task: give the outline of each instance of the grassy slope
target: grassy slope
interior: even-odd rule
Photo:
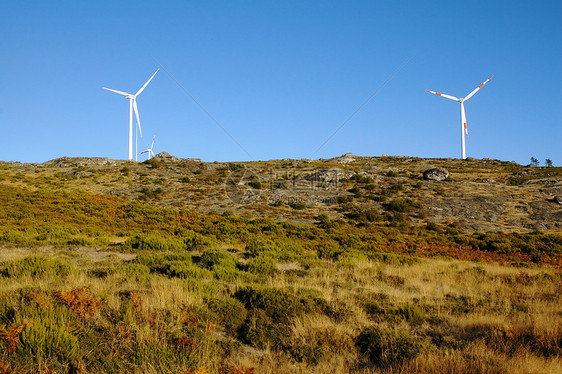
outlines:
[[[356,196],[334,205],[250,205],[215,202],[208,206],[223,208],[224,214],[162,208],[182,204],[174,197],[179,187],[188,184],[194,192],[211,200],[229,176],[225,165],[212,166],[195,163],[100,166],[50,166],[5,165],[0,186],[0,240],[5,244],[0,253],[0,370],[19,372],[53,371],[60,372],[253,372],[346,372],[391,371],[448,372],[558,372],[561,368],[559,357],[562,351],[560,250],[562,239],[556,229],[547,234],[538,232],[486,233],[463,232],[460,226],[428,219],[422,199],[428,192],[404,167],[408,161],[398,159],[381,177],[375,190],[372,174],[348,180],[342,196]],[[481,165],[455,170],[453,178],[472,180],[478,175],[508,178],[503,187],[517,189],[526,199],[534,185],[505,177],[517,171],[512,163],[494,171]],[[304,225],[262,218],[252,218],[252,214],[295,219],[316,224]],[[409,179],[412,186],[393,189],[398,177]],[[445,198],[459,188],[459,184],[440,187]],[[554,168],[530,175],[536,179],[557,172]],[[133,200],[100,195],[109,189]],[[243,217],[231,215],[226,208],[248,214]],[[274,168],[275,162],[256,166]],[[512,176],[529,178],[530,173]]]

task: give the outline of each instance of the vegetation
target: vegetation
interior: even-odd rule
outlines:
[[[405,192],[425,193],[432,182],[400,183],[405,171],[382,170],[377,177],[356,175],[343,182],[347,198],[335,203],[342,215],[315,214],[305,224],[249,215],[194,211],[179,206],[163,207],[173,182],[190,189],[193,182],[215,186],[216,181],[200,163],[187,164],[182,172],[190,177],[152,178],[151,173],[168,169],[165,161],[118,166],[113,177],[139,177],[157,184],[157,189],[149,185],[130,196],[116,197],[68,187],[77,180],[66,176],[48,189],[38,173],[8,171],[0,182],[0,373],[162,372],[167,373],[286,373],[290,372],[385,373],[408,372],[553,373],[562,371],[562,289],[562,235],[554,231],[465,232],[455,222],[417,221],[427,207],[421,195],[409,196]],[[271,206],[271,210],[310,215],[313,203],[301,207]],[[527,180],[558,171],[552,166],[537,173],[517,175]],[[222,174],[242,166],[232,163],[216,170]],[[96,172],[85,166],[76,172],[93,174],[83,178],[96,178]],[[388,185],[380,189],[378,178],[389,178]],[[136,168],[146,168],[146,176],[139,176]]]

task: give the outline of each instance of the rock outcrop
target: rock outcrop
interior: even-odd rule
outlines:
[[[449,174],[448,170],[444,168],[440,167],[436,167],[438,168],[433,168],[425,171],[423,174],[423,178],[427,180],[442,181],[448,178]]]

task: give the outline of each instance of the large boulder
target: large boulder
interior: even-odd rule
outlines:
[[[444,168],[440,167],[436,167],[438,168],[434,168],[426,170],[423,174],[423,178],[427,180],[442,181],[448,178],[449,174],[448,170]]]
[[[336,163],[344,164],[353,162],[356,160],[355,156],[351,153],[346,153],[342,155],[342,156],[330,159],[328,161]]]
[[[175,156],[173,156],[166,152],[160,152],[154,156],[154,159],[157,159],[163,161],[178,161],[178,158]]]

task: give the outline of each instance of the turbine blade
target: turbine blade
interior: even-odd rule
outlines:
[[[468,95],[464,98],[464,102],[465,101],[469,99],[479,90],[489,81],[492,79],[493,75],[489,78],[475,89]]]
[[[151,151],[152,149],[154,144],[155,138],[155,134],[153,137],[152,143],[150,149]]]
[[[146,87],[154,77],[159,70],[158,68],[156,71],[150,78],[141,88],[135,95],[136,96],[138,96]]]
[[[142,131],[141,127],[139,114],[138,111],[138,107],[135,99],[133,99],[133,106],[137,121],[139,129],[140,135],[142,138]]]
[[[131,96],[131,94],[124,92],[108,88],[104,87],[102,87],[103,89],[113,92],[117,93],[124,96]]]
[[[453,96],[440,93],[433,91],[431,91],[426,89],[425,91],[432,93],[445,98],[456,101],[459,101],[459,99]]]

